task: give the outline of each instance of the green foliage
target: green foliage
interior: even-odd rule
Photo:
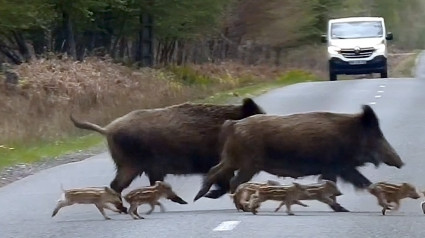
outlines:
[[[296,69],[298,70],[292,70],[278,77],[277,81],[280,82],[293,82],[291,83],[298,82],[304,82],[317,81],[321,79],[317,77],[318,76],[304,70],[300,70]]]
[[[176,76],[176,78],[181,82],[186,85],[207,85],[211,83],[212,83],[212,79],[207,76],[201,74],[197,72],[193,69],[187,66],[171,66],[167,68]]]

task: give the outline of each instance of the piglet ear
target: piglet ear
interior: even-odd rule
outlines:
[[[366,127],[371,128],[375,127],[379,127],[379,120],[374,111],[369,105],[362,105],[363,113],[361,116],[362,124]]]

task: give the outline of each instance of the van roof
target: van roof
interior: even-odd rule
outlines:
[[[347,22],[364,21],[383,21],[385,20],[381,17],[347,17],[345,18],[341,18],[333,19],[329,20],[329,23],[342,22]]]

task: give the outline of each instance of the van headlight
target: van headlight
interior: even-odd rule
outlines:
[[[385,53],[386,47],[386,45],[384,44],[378,44],[378,45],[374,47],[377,53]]]
[[[340,53],[341,49],[341,48],[334,46],[328,46],[328,53],[331,55],[336,55]]]

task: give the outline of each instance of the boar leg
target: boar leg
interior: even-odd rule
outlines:
[[[240,169],[237,175],[231,179],[230,184],[230,192],[233,193],[234,193],[237,187],[241,184],[247,182],[255,175],[256,171],[251,171],[247,169]]]
[[[222,178],[221,178],[216,182],[216,186],[219,188],[210,191],[205,195],[203,196],[205,197],[213,199],[215,199],[219,198],[228,192],[230,188],[230,181],[231,179],[234,175],[233,171]]]
[[[201,189],[198,192],[194,199],[194,201],[195,201],[202,197],[208,192],[212,185],[218,181],[221,177],[225,176],[230,173],[233,173],[235,169],[229,167],[224,163],[220,162],[219,164],[211,168],[205,177],[204,177]]]
[[[255,215],[259,212],[256,210],[260,207],[261,203],[260,199],[257,194],[252,194],[250,198],[249,207],[249,208],[254,215]]]
[[[116,175],[113,181],[111,182],[110,187],[118,193],[120,193],[131,184],[131,183],[140,173],[139,169],[129,166],[118,167],[117,170]]]
[[[292,204],[297,204],[304,207],[308,207],[309,206],[305,204],[300,201],[296,200],[292,202],[294,203]],[[275,210],[276,213],[286,202],[284,201],[283,200]]]
[[[149,179],[150,185],[153,186],[155,185],[156,181],[164,181],[165,176],[157,173],[151,172],[147,172],[147,175]]]
[[[154,209],[154,206],[157,204],[155,203],[149,203],[150,207],[151,207],[149,211],[145,213],[148,215],[152,213]]]
[[[54,210],[52,214],[52,217],[54,217],[58,212],[61,208],[71,205],[69,203],[63,200],[59,200],[61,201],[58,201],[57,205]]]
[[[218,189],[212,190],[207,193],[204,197],[214,199],[216,199],[222,196],[228,192],[230,188],[230,181],[233,176],[234,176],[234,172],[230,172],[221,178],[220,177],[216,183]]]
[[[275,210],[274,212],[275,212],[279,211],[281,207],[285,204],[285,201],[282,201],[279,205]]]
[[[103,204],[103,208],[110,210],[117,213],[122,213],[122,211],[114,207],[112,207],[108,204]]]
[[[165,208],[161,203],[157,201],[156,204],[157,205],[160,207],[160,211],[163,212],[165,212]]]
[[[111,218],[107,216],[104,210],[104,205],[102,204],[98,204],[96,203],[95,205],[106,220],[110,220]]]
[[[292,202],[294,203],[292,204],[297,204],[304,207],[310,207],[306,204],[305,204],[298,200],[296,200]]]
[[[286,213],[289,215],[296,215],[292,212],[291,208],[292,202],[285,202],[286,207],[287,209],[286,208]]]
[[[135,219],[145,219],[139,215],[137,211],[137,205],[135,204],[131,204],[128,212],[134,220]]]
[[[369,187],[372,183],[362,174],[356,169],[354,168],[350,168],[341,172],[339,175],[342,179],[353,184],[356,188],[361,189],[365,189]]]

